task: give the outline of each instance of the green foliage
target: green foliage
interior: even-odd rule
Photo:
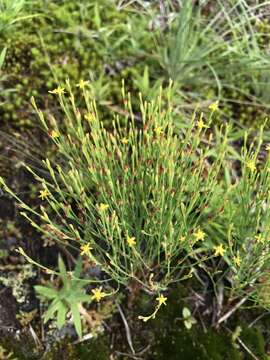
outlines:
[[[76,244],[80,244],[82,253],[102,269],[107,276],[107,281],[115,280],[118,285],[134,280],[150,291],[159,292],[165,290],[171,283],[190,278],[197,267],[202,268],[212,280],[215,291],[222,285],[229,283],[228,302],[244,294],[263,305],[268,306],[261,291],[269,281],[269,232],[270,200],[269,181],[270,155],[262,165],[257,162],[262,142],[262,131],[249,146],[246,135],[241,154],[237,155],[229,144],[230,131],[228,127],[208,129],[217,108],[217,103],[211,104],[208,125],[202,115],[194,115],[193,120],[176,126],[170,102],[170,90],[164,100],[161,96],[151,103],[141,102],[141,116],[133,114],[130,100],[123,89],[125,107],[122,117],[114,118],[109,129],[105,128],[99,117],[86,82],[81,85],[85,107],[78,109],[70,85],[67,81],[67,88],[59,87],[52,92],[58,96],[62,111],[61,124],[52,117],[47,120],[42,112],[34,105],[44,127],[54,142],[60,158],[53,163],[48,159],[43,162],[49,177],[44,178],[28,167],[42,187],[39,197],[50,207],[48,211],[42,205],[40,212],[25,204],[6,186],[6,190],[18,200],[24,210],[22,214],[38,229],[57,241],[76,248]],[[230,159],[231,155],[239,161],[241,177],[236,177]],[[33,221],[26,212],[39,217],[43,224]],[[210,130],[210,137],[204,138]]]
[[[255,95],[258,86],[267,86],[268,81],[265,75],[269,73],[270,63],[266,51],[259,46],[260,34],[256,31],[255,24],[260,15],[256,15],[259,10],[264,11],[269,4],[266,2],[260,5],[248,5],[246,1],[242,0],[229,4],[219,1],[205,14],[203,5],[199,6],[188,0],[179,2],[179,7],[175,8],[174,18],[170,25],[167,33],[162,32],[158,41],[160,45],[157,56],[166,76],[178,82],[183,92],[188,92],[192,96],[205,97],[200,88],[204,91],[206,87],[215,89],[219,97],[223,97],[223,88],[246,89],[252,89]],[[194,89],[198,89],[199,93],[195,93]]]
[[[79,337],[82,337],[82,330],[80,314],[80,307],[82,303],[90,300],[90,296],[85,294],[84,285],[85,287],[85,282],[79,279],[81,271],[82,262],[79,260],[73,273],[74,274],[67,273],[64,263],[60,256],[58,261],[59,271],[59,277],[62,282],[62,287],[58,289],[52,287],[42,286],[35,286],[35,290],[41,297],[46,299],[51,302],[47,310],[44,315],[45,324],[48,320],[56,318],[57,320],[57,325],[59,329],[63,327],[66,321],[66,317],[69,311],[71,311],[73,323]]]
[[[0,34],[2,35],[11,30],[11,27],[14,31],[16,23],[32,18],[35,15],[32,15],[26,14],[25,7],[26,9],[26,5],[29,5],[29,1],[23,0],[1,0],[0,3]]]

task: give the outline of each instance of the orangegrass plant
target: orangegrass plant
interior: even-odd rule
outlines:
[[[29,168],[41,186],[40,197],[43,203],[39,210],[31,208],[16,197],[24,210],[23,215],[27,217],[36,228],[67,245],[81,249],[81,254],[86,256],[106,273],[108,280],[114,280],[119,284],[127,284],[129,280],[135,279],[146,289],[157,292],[166,289],[169,283],[190,277],[194,265],[201,262],[205,259],[202,243],[208,237],[205,228],[205,221],[210,208],[217,206],[219,193],[217,189],[219,172],[226,152],[226,135],[216,149],[216,155],[211,163],[207,160],[211,151],[208,146],[200,147],[200,143],[208,127],[202,116],[189,124],[185,131],[175,130],[170,106],[170,93],[167,94],[167,109],[163,109],[161,97],[150,103],[144,103],[141,98],[141,113],[139,118],[133,114],[128,97],[123,91],[126,107],[124,117],[113,119],[111,129],[104,128],[103,123],[99,120],[95,105],[90,101],[86,83],[80,82],[87,109],[77,110],[71,88],[67,82],[68,97],[62,87],[51,92],[59,98],[63,113],[61,124],[53,118],[46,120],[42,112],[36,108],[43,125],[57,147],[60,161],[52,162],[48,159],[44,160],[44,165],[50,174],[50,178],[42,178]],[[29,212],[41,218],[42,225],[29,218]]]
[[[233,177],[228,155],[232,153],[229,141],[229,127],[211,128],[211,121],[217,108],[217,103],[212,104],[206,117],[202,114],[194,114],[192,121],[175,124],[169,89],[166,94],[148,103],[140,99],[140,114],[133,114],[130,97],[123,89],[124,106],[123,115],[113,118],[110,127],[106,127],[99,118],[95,103],[91,101],[88,82],[80,81],[79,85],[85,102],[85,108],[77,108],[70,84],[51,91],[52,95],[58,97],[62,111],[57,121],[52,115],[47,117],[33,104],[45,129],[57,148],[57,159],[43,161],[48,176],[43,177],[33,169],[27,167],[40,184],[39,198],[43,204],[38,208],[33,208],[24,203],[1,179],[1,183],[9,193],[13,195],[23,209],[22,213],[37,229],[68,247],[74,248],[93,265],[100,267],[103,275],[89,280],[103,285],[109,282],[113,286],[127,285],[131,281],[135,281],[148,292],[159,294],[157,307],[152,315],[140,318],[144,320],[154,317],[161,305],[166,304],[166,299],[161,293],[172,283],[187,279],[195,272],[198,277],[200,267],[217,283],[230,283],[230,300],[243,296],[245,300],[252,297],[264,304],[265,294],[261,293],[262,284],[268,284],[269,262],[269,190],[270,183],[269,179],[270,157],[264,164],[258,164],[258,156],[261,145],[262,132],[250,147],[245,140],[239,159],[241,164],[237,175]]]

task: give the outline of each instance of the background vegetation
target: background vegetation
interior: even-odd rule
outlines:
[[[187,359],[269,359],[269,275],[268,206],[269,186],[268,125],[270,61],[269,56],[269,1],[236,0],[218,1],[106,0],[90,1],[0,0],[0,171],[2,186],[0,196],[0,331],[1,337],[0,359],[69,358],[108,359],[110,355],[116,358],[175,359],[182,355]],[[178,279],[175,263],[183,255],[186,265],[180,272],[186,280],[186,285],[174,284]],[[138,142],[141,130],[153,116],[157,122],[151,125],[146,142]],[[107,258],[103,243],[104,235],[118,239]],[[86,148],[92,144],[87,134],[94,125],[99,140],[89,154]],[[137,180],[149,185],[142,191],[138,185],[131,186],[135,168],[140,172]],[[160,231],[151,241],[151,246],[145,250],[145,240],[160,223]],[[110,158],[116,144],[122,158],[121,166]],[[163,207],[162,218],[150,214],[154,206]],[[64,235],[78,240],[70,247],[60,236]],[[129,260],[135,245],[139,248],[132,266]],[[96,165],[111,169],[100,177]],[[135,147],[133,172],[129,168],[131,152]],[[145,323],[137,319],[140,314],[152,319]],[[118,214],[119,224],[113,224],[113,211]],[[111,216],[99,215],[101,205]],[[163,246],[162,237],[171,245],[170,251]],[[76,331],[85,340],[77,345]],[[168,187],[176,195],[173,202],[168,194]],[[90,237],[95,239],[90,248],[85,247]],[[143,225],[147,233],[142,236],[138,229]],[[175,219],[180,210],[182,218],[178,224]],[[123,199],[129,196],[132,201],[123,205]],[[89,278],[99,282],[95,286],[89,283]],[[182,153],[182,159],[176,160],[175,153]],[[77,262],[80,251],[84,261]],[[142,202],[147,198],[151,199],[148,205]],[[103,273],[110,259],[111,266]],[[164,95],[159,99],[161,85]],[[29,101],[34,96],[35,106]],[[112,286],[107,277],[114,279]],[[46,326],[41,318],[45,314]],[[30,220],[29,224],[20,212]]]

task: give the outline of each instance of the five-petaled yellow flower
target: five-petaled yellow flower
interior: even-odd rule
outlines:
[[[163,294],[159,295],[156,299],[158,302],[158,307],[160,307],[162,305],[166,305],[167,297],[163,297],[165,296]]]
[[[158,135],[161,135],[163,132],[163,130],[161,126],[157,126],[154,131],[156,131],[154,132]]]
[[[40,193],[39,198],[41,198],[43,200],[47,198],[50,194],[47,189],[43,190],[40,190]]]
[[[59,85],[58,87],[51,91],[47,91],[52,94],[63,95],[65,92],[65,88],[61,88]]]
[[[85,244],[80,247],[81,252],[79,253],[83,256],[84,255],[90,256],[92,248],[89,243]]]
[[[215,101],[215,102],[209,105],[209,109],[214,112],[218,109],[219,102],[217,101]]]
[[[240,267],[242,261],[239,255],[235,256],[233,258],[235,264],[239,267]]]
[[[255,236],[256,242],[261,243],[263,242],[263,238],[261,234]]]
[[[100,203],[98,208],[100,212],[105,212],[109,207],[109,205],[108,204]]]
[[[89,81],[84,81],[86,80],[81,79],[78,84],[75,85],[81,89],[84,89],[87,84],[88,86]]]
[[[214,250],[215,250],[214,256],[219,256],[219,255],[223,257],[226,251],[223,245],[224,244],[219,244],[221,245],[214,246]]]
[[[206,125],[203,120],[203,113],[202,113],[198,122],[197,121],[197,126],[200,131],[204,128],[208,128],[209,126]]]
[[[136,245],[136,238],[134,237],[127,236],[127,242],[130,248],[131,247],[132,247]]]
[[[193,234],[196,240],[197,241],[204,240],[206,234],[199,228],[194,234]]]
[[[98,287],[100,288],[93,289],[91,290],[93,294],[92,299],[98,301],[96,302],[100,302],[101,299],[107,295],[105,292],[102,292],[102,287]]]
[[[246,163],[247,168],[252,172],[254,172],[256,169],[256,165],[254,160],[248,160]]]
[[[129,139],[125,137],[121,139],[121,142],[124,144],[128,144],[129,143]]]

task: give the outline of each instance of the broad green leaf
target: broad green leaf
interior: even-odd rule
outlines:
[[[65,265],[63,261],[61,256],[59,254],[58,260],[58,264],[61,277],[62,281],[63,281],[64,287],[68,287],[69,283],[68,280],[68,276]]]
[[[60,302],[59,305],[57,315],[57,325],[58,329],[60,329],[64,326],[66,318],[66,315],[68,311],[67,307],[62,303],[64,302]]]
[[[74,270],[74,273],[73,274],[75,278],[79,278],[81,273],[82,267],[82,259],[80,256],[77,261],[76,266]]]
[[[71,306],[71,310],[73,318],[73,322],[77,333],[80,339],[82,336],[82,330],[80,314],[79,312],[78,305],[77,303],[71,303],[70,306]]]
[[[58,291],[55,289],[44,286],[42,286],[36,285],[38,286],[34,286],[35,291],[40,295],[44,297],[49,299],[53,299],[57,297],[58,295]]]
[[[53,318],[55,312],[58,311],[60,300],[57,298],[58,299],[54,299],[48,308],[44,315],[44,322],[46,323],[49,319]]]

